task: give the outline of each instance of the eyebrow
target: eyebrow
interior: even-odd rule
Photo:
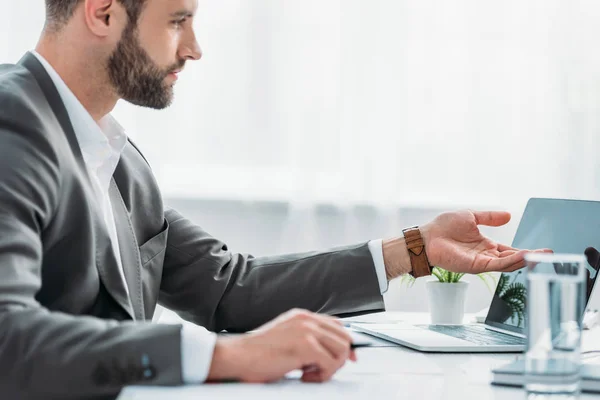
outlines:
[[[190,18],[194,17],[194,13],[188,10],[180,10],[170,14],[171,17],[176,18],[181,18],[183,17]]]

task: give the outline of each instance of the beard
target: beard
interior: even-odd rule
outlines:
[[[173,84],[169,84],[164,81],[170,73],[183,68],[186,60],[182,60],[167,68],[161,68],[154,63],[148,54],[142,47],[138,39],[135,24],[130,23],[123,33],[122,37],[108,62],[108,72],[111,82],[119,97],[135,105],[156,109],[165,109],[172,103],[174,95],[173,90]]]

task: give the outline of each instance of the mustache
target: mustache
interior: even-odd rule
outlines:
[[[168,75],[173,72],[179,70],[183,70],[185,66],[186,60],[182,59],[181,58],[178,62],[172,65],[166,69],[165,76]]]

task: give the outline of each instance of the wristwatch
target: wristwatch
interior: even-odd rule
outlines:
[[[418,226],[414,226],[403,230],[404,237],[409,254],[412,269],[410,273],[415,279],[420,277],[432,275],[432,267],[429,263],[426,253],[423,239],[420,230]]]

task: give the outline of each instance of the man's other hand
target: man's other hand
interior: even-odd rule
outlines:
[[[238,337],[217,339],[208,381],[234,380],[251,383],[264,383],[279,380],[289,372],[295,370],[303,370],[302,380],[306,382],[326,382],[349,360],[356,361],[356,355],[351,349],[352,338],[339,320],[329,316],[319,315],[302,310],[292,310],[280,316],[252,333]]]

